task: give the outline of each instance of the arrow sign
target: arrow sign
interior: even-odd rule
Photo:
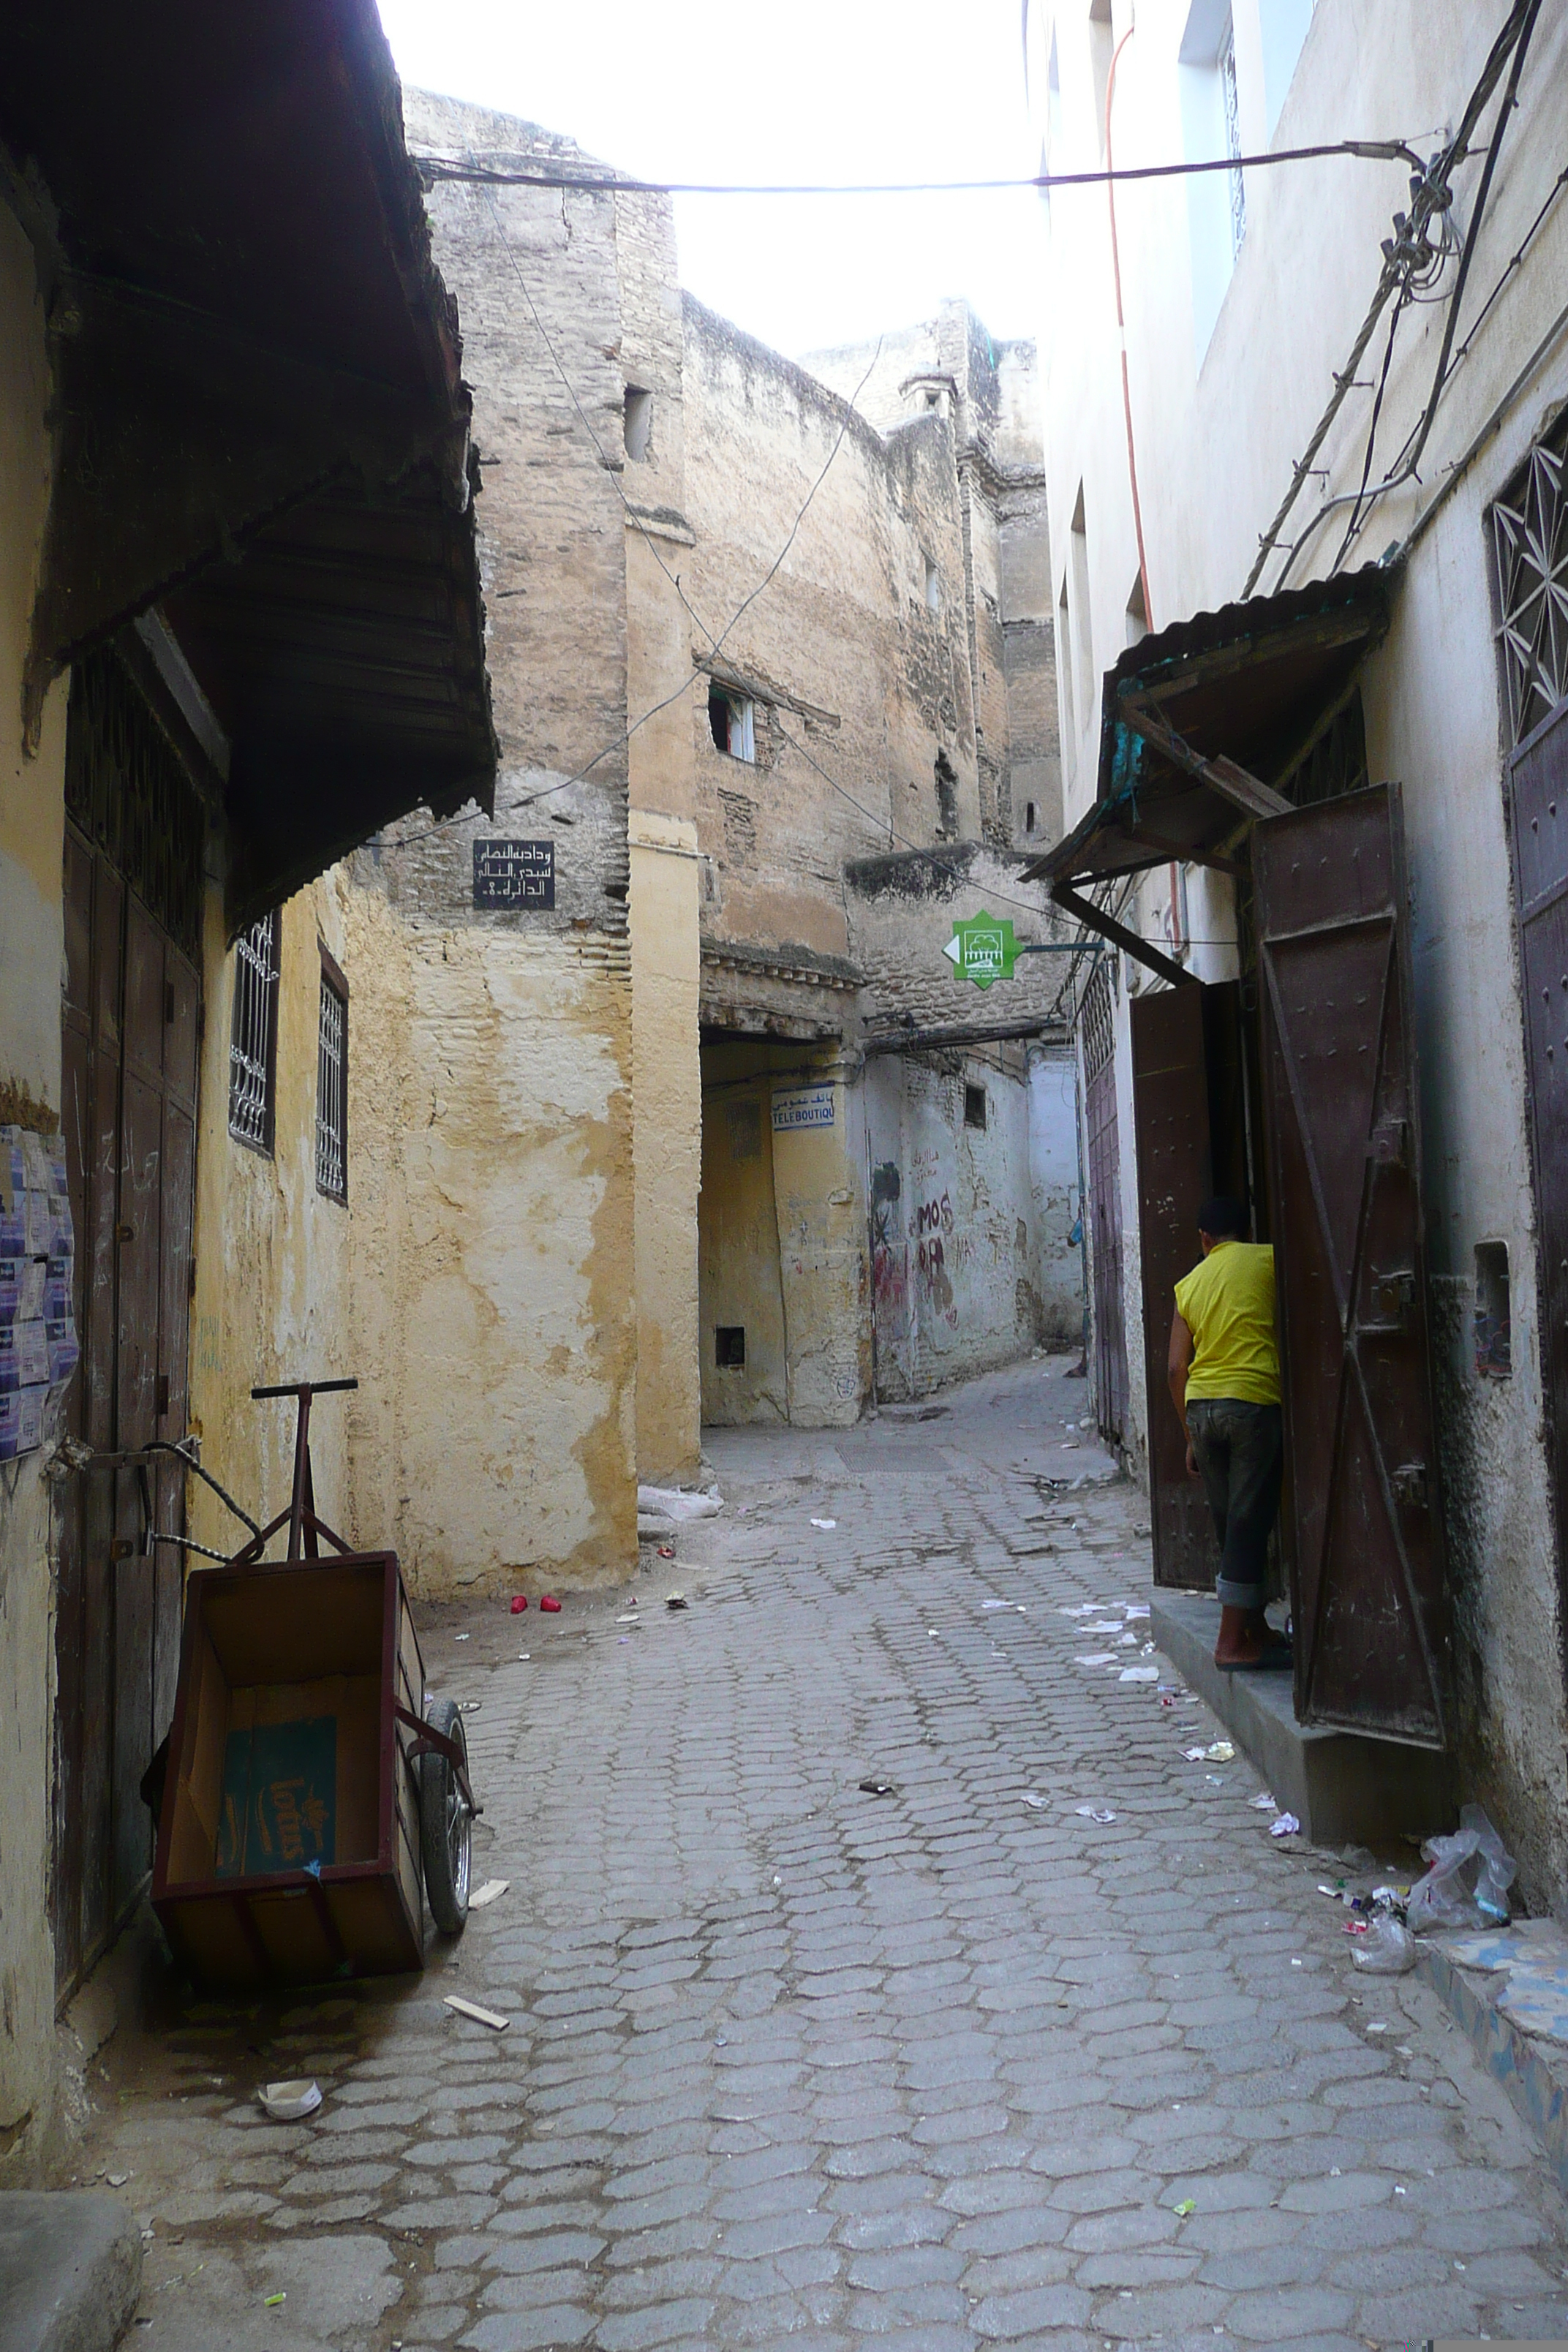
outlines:
[[[942,950],[959,975],[983,990],[988,989],[996,979],[1011,979],[1018,949],[1011,919],[995,919],[984,909],[972,918],[954,922],[952,940]]]

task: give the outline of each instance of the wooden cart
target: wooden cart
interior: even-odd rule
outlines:
[[[454,1703],[427,1697],[420,1645],[395,1553],[354,1553],[316,1516],[308,1443],[311,1395],[357,1385],[351,1381],[258,1389],[252,1395],[300,1400],[292,1505],[223,1566],[194,1571],[188,1580],[178,1686],[158,1824],[152,1900],[174,1954],[200,1982],[238,1990],[416,1969],[422,1965],[426,1895],[437,1928],[459,1934],[467,1916],[473,1801],[461,1716]],[[274,1562],[262,1558],[268,1542],[287,1525],[288,1556]]]

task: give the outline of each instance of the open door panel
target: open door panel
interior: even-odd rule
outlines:
[[[1247,1199],[1244,1120],[1240,1090],[1241,1051],[1239,991],[1235,982],[1194,984],[1133,999],[1131,1005],[1132,1075],[1135,1117],[1154,1582],[1163,1587],[1213,1591],[1219,1556],[1201,1482],[1187,1475],[1183,1430],[1169,1395],[1166,1368],[1175,1285],[1200,1259],[1196,1221],[1204,1201],[1218,1190]]]
[[[1296,1708],[1303,1723],[1342,1727],[1436,1748],[1444,1746],[1448,1651],[1434,1436],[1401,806],[1397,786],[1381,785],[1257,823],[1252,843],[1260,975],[1264,1103],[1281,1332],[1288,1503],[1285,1531],[1296,1628]]]

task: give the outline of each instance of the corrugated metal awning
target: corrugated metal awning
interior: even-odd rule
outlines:
[[[1098,801],[1063,842],[1026,869],[1023,877],[1070,887],[1117,877],[1173,860],[1228,866],[1237,834],[1249,819],[1289,805],[1275,786],[1299,763],[1342,700],[1364,656],[1384,633],[1397,572],[1373,565],[1334,579],[1199,614],[1128,647],[1104,679]]]

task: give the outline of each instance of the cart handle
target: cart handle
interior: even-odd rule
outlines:
[[[306,1394],[316,1395],[329,1392],[357,1390],[359,1384],[356,1378],[343,1378],[325,1381],[274,1384],[255,1387],[249,1391],[253,1402],[287,1396],[297,1398]]]
[[[461,1794],[472,1817],[479,1818],[484,1810],[474,1798],[462,1755],[457,1742],[416,1717],[401,1701],[395,1701],[395,1717],[417,1735],[404,1751],[409,1759],[429,1750],[444,1755],[452,1767]]]

